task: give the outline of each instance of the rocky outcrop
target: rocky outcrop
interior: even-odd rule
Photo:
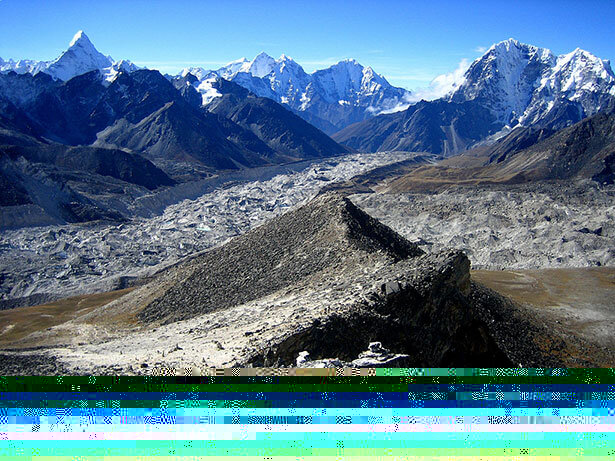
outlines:
[[[475,315],[470,301],[471,289],[468,259],[461,252],[452,251],[406,259],[366,274],[356,274],[349,284],[368,287],[359,292],[351,305],[332,305],[328,312],[313,319],[311,325],[288,333],[282,340],[278,339],[247,361],[255,366],[286,366],[294,364],[301,351],[309,351],[311,360],[320,360],[335,357],[344,362],[359,366],[362,353],[370,342],[381,339],[384,347],[404,356],[404,363],[414,366],[454,366],[454,364],[496,366],[506,366],[512,363],[493,339],[486,324]]]
[[[203,336],[220,338],[225,357],[232,351],[234,364],[257,366],[294,366],[301,351],[309,351],[311,362],[336,357],[341,363],[364,364],[393,359],[416,366],[507,366],[513,363],[492,336],[488,325],[474,312],[468,258],[460,251],[449,251],[427,254],[363,212],[340,194],[327,192],[306,205],[282,216],[180,266],[142,291],[158,290],[154,298],[137,315],[144,324],[163,324],[162,329],[183,324]],[[381,341],[383,347],[402,355],[398,357],[374,350],[375,355],[362,355],[370,342]],[[207,363],[216,362],[220,353],[213,352],[202,357]],[[158,287],[167,285],[162,293]]]
[[[205,313],[243,303],[265,296],[285,287],[301,283],[311,276],[336,268],[343,274],[376,257],[382,261],[393,261],[423,253],[416,246],[405,240],[360,210],[348,200],[336,194],[327,194],[291,213],[275,218],[265,225],[255,229],[233,240],[226,245],[206,253],[197,259],[198,268],[187,279],[180,282],[162,297],[149,305],[138,315],[145,322],[160,321],[168,322],[186,319]]]

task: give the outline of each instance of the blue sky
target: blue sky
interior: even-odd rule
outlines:
[[[277,58],[283,53],[292,57],[309,72],[351,57],[383,74],[393,84],[411,89],[426,86],[435,76],[455,70],[463,59],[471,61],[493,43],[512,37],[524,42],[549,48],[558,55],[579,47],[585,49],[604,59],[615,59],[615,0],[512,1],[415,1],[359,0],[355,1],[319,0],[304,1],[230,0],[205,1],[119,0],[0,0],[0,58],[52,59],[65,49],[76,31],[83,29],[100,51],[117,59],[129,59],[138,64],[172,73],[191,64],[213,69],[242,56],[252,58],[262,50]]]

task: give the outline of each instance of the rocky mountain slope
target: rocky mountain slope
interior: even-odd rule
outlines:
[[[448,155],[452,155],[464,150],[477,141],[486,137],[493,132],[492,116],[488,109],[473,101],[456,103],[438,100],[436,101],[422,101],[401,112],[377,116],[367,121],[351,125],[333,135],[334,139],[346,145],[364,152],[372,152],[392,150],[419,151]]]
[[[507,175],[516,174],[515,181],[533,181],[545,179],[556,179],[589,178],[605,184],[613,184],[615,177],[615,113],[600,113],[592,117],[587,118],[567,128],[561,130],[551,136],[532,145],[507,154],[490,158],[490,164],[502,174]]]
[[[615,111],[598,113],[571,126],[555,132],[549,129],[519,127],[493,144],[480,146],[458,156],[447,159],[436,166],[425,166],[402,176],[390,184],[390,190],[401,191],[435,189],[454,184],[531,183],[548,180],[589,179],[605,184],[613,184],[615,165]]]
[[[421,150],[449,155],[463,151],[480,141],[503,135],[516,126],[522,126],[557,130],[612,107],[615,102],[615,77],[609,63],[579,49],[556,58],[549,50],[528,45],[510,39],[492,46],[482,57],[474,61],[450,94],[436,101],[419,103],[402,112],[379,116],[348,127],[333,135],[334,139],[358,150],[369,151],[391,149]]]
[[[367,262],[365,254],[377,253],[393,262],[423,253],[417,247],[400,238],[388,228],[375,221],[350,202],[331,195],[319,198],[292,213],[285,214],[219,248],[206,253],[190,263],[198,266],[194,272],[140,312],[139,318],[144,321],[162,321],[167,322],[187,319],[201,314],[247,302],[267,295],[285,287],[299,283],[317,273],[346,269],[350,265],[359,267]]]
[[[3,360],[13,372],[27,365],[32,350],[19,349],[36,344],[35,361],[45,356],[60,369],[79,374],[104,373],[158,373],[163,371],[197,373],[206,367],[257,366],[294,366],[309,354],[310,359],[368,365],[386,365],[386,358],[403,358],[411,366],[587,366],[613,363],[612,351],[597,346],[581,336],[546,327],[536,314],[471,281],[468,258],[459,251],[446,250],[427,254],[354,206],[351,202],[336,193],[328,193],[237,238],[219,248],[172,267],[154,277],[152,281],[109,303],[59,324],[14,340],[3,352]],[[265,265],[259,265],[254,256],[262,257]],[[264,237],[274,237],[279,245]]]
[[[249,132],[253,133],[256,138],[264,143],[274,152],[289,159],[326,157],[330,151],[341,153],[348,151],[318,129],[271,99],[259,97],[240,86],[234,83],[219,77],[215,77],[209,80],[209,91],[214,91],[219,95],[211,100],[205,107],[207,111],[218,115],[238,125]],[[175,86],[181,89],[185,99],[194,104],[198,102],[195,97],[200,84],[192,74],[188,74],[183,77],[174,79]],[[260,147],[265,152],[268,147]]]
[[[138,155],[118,150],[79,146],[68,146],[57,143],[40,141],[21,133],[0,128],[0,176],[4,187],[0,199],[0,207],[4,207],[0,224],[0,228],[13,227],[28,223],[32,225],[88,221],[100,219],[123,219],[116,206],[109,198],[114,194],[129,194],[133,191],[138,191],[142,194],[166,186],[173,186],[175,182],[148,160]]]

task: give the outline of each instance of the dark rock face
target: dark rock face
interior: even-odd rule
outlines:
[[[442,100],[428,102],[422,101],[402,112],[378,116],[363,122],[352,125],[331,136],[336,141],[360,151],[370,152],[391,150],[414,151],[423,151],[437,154],[450,155],[460,152],[476,142],[500,130],[504,126],[495,119],[489,110],[475,102],[452,103]]]
[[[97,146],[119,146],[136,151],[153,160],[170,160],[196,162],[215,169],[237,169],[238,165],[249,166],[263,165],[267,162],[256,152],[249,152],[228,139],[216,116],[205,116],[183,101],[168,103],[135,124],[131,123],[126,119],[121,119],[98,134]]]
[[[592,179],[605,183],[612,183],[613,177],[612,167],[613,163],[613,151],[615,147],[615,113],[601,113],[583,120],[550,136],[542,137],[545,131],[525,130],[526,135],[514,137],[515,131],[492,147],[492,154],[489,158],[491,169],[504,171],[508,174],[515,174],[525,180],[568,179],[577,177]]]
[[[530,128],[525,128],[521,127],[516,129],[504,138],[496,143],[487,148],[488,163],[501,163],[517,152],[533,145],[551,136],[555,131],[550,129]]]
[[[194,98],[194,92],[185,91],[181,93],[167,80],[158,73],[150,71],[138,71],[127,75],[122,74],[109,86],[110,95],[108,99],[109,111],[97,110],[103,120],[107,114],[112,116],[97,134],[96,144],[102,146],[113,146],[127,148],[141,153],[149,159],[156,160],[194,162],[213,169],[236,169],[240,166],[248,167],[262,165],[278,160],[270,149],[250,133],[235,124],[204,111],[190,97]]]
[[[602,184],[613,184],[615,180],[615,153],[607,155],[603,160],[604,167],[596,174],[592,178],[593,180]]]
[[[201,108],[201,97],[191,85],[195,79],[189,75],[171,82],[156,71],[138,70],[130,73],[121,72],[109,86],[103,85],[98,71],[93,71],[76,77],[66,82],[54,82],[51,78],[11,73],[0,75],[0,127],[25,133],[31,136],[73,146],[94,144],[103,147],[131,149],[152,160],[193,162],[214,170],[257,166],[293,160],[333,155],[348,152],[321,132],[272,101],[251,97],[245,102],[249,92],[230,82],[220,81],[220,88],[230,96],[214,115]]]
[[[122,194],[125,188],[137,189],[145,192],[167,186],[171,186],[176,183],[152,163],[139,155],[113,149],[106,149],[83,146],[72,147],[56,143],[40,142],[33,138],[20,133],[7,130],[0,130],[0,142],[7,141],[13,145],[0,145],[0,179],[4,192],[0,201],[0,206],[13,206],[33,204],[48,216],[58,222],[83,222],[101,219],[121,220],[125,219],[114,208],[112,199],[107,205],[104,199],[97,203],[90,198],[93,194],[110,198],[112,194]],[[15,224],[9,223],[2,223],[11,226]]]
[[[228,94],[216,99],[206,107],[211,112],[221,115],[246,129],[251,131],[274,151],[287,156],[291,159],[310,158],[317,158],[335,154],[348,153],[348,149],[338,144],[322,132],[299,117],[272,100],[265,98],[259,98],[252,95],[246,95],[240,98],[232,94]]]
[[[164,186],[169,186],[175,183],[165,173],[149,161],[138,155],[116,150],[88,147],[71,147],[59,144],[44,144],[40,143],[32,146],[14,146],[0,147],[0,154],[14,160],[21,158],[33,163],[40,163],[52,165],[71,171],[82,171],[115,178],[133,184],[139,185],[151,190]]]
[[[0,190],[2,190],[2,194],[0,194],[0,206],[13,206],[29,204],[32,202],[26,191],[20,183],[10,176],[0,171]]]

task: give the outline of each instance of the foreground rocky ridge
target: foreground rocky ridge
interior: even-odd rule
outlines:
[[[244,303],[267,295],[285,287],[295,285],[321,272],[346,271],[369,263],[370,255],[375,254],[381,259],[391,262],[423,253],[417,246],[410,243],[360,210],[347,199],[342,199],[336,194],[326,194],[293,212],[285,214],[197,258],[197,267],[194,272],[140,312],[138,318],[145,322],[160,320],[167,322],[186,319],[205,313]]]
[[[277,367],[296,366],[297,356],[308,350],[311,361],[335,358],[346,364],[365,357],[369,343],[376,341],[410,366],[600,366],[614,363],[611,351],[589,343],[580,337],[559,334],[523,308],[471,281],[469,260],[461,251],[447,250],[427,254],[363,212],[338,193],[326,193],[307,204],[237,238],[222,247],[165,270],[147,284],[102,307],[60,325],[32,334],[11,345],[13,351],[4,351],[7,365],[26,360],[29,354],[50,356],[58,369],[68,369],[72,373],[157,373],[166,370],[188,370],[196,374],[209,367],[254,366]],[[42,347],[34,352],[23,351],[23,347]]]

